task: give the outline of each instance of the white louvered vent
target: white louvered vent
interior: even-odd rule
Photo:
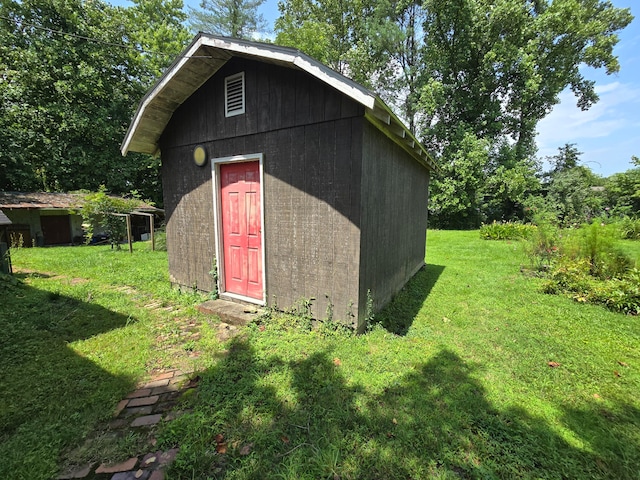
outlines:
[[[225,116],[229,117],[245,113],[245,91],[244,72],[239,73],[225,78]]]

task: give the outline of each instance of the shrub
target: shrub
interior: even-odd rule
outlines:
[[[625,254],[616,248],[617,233],[615,227],[607,226],[598,221],[573,231],[565,230],[562,242],[556,247],[556,255],[548,258],[548,275],[542,289],[547,293],[558,294],[566,294],[577,301],[604,305],[615,311],[631,314],[640,314],[640,271],[633,267],[632,262]]]
[[[534,233],[536,229],[536,226],[529,224],[525,224],[518,222],[497,222],[495,221],[489,224],[483,224],[480,229],[480,237],[487,240],[513,240],[530,238]]]
[[[527,240],[524,246],[524,252],[529,257],[530,263],[532,268],[539,271],[549,269],[553,261],[559,255],[559,246],[560,236],[559,229],[552,223],[542,220],[538,220],[536,228],[532,231],[532,235]]]
[[[632,269],[625,273],[622,277],[603,280],[595,278],[588,273],[589,267],[588,263],[583,260],[574,262],[566,261],[551,272],[543,287],[544,293],[557,294],[565,294],[577,301],[603,305],[614,311],[634,315],[640,314],[640,270]]]
[[[592,276],[602,279],[621,277],[632,265],[631,260],[615,246],[618,238],[618,230],[614,226],[602,224],[598,219],[588,225],[583,225],[579,230],[568,231],[562,246],[562,256],[576,260],[587,260],[589,267],[589,272]]]
[[[620,237],[623,239],[640,240],[640,218],[636,218],[636,219],[626,216],[616,223],[618,227],[620,233]]]
[[[154,232],[155,242],[155,250],[158,251],[167,251],[166,236],[166,232],[163,230],[158,230]]]

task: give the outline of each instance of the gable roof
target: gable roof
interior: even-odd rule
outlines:
[[[165,72],[158,81],[141,100],[121,147],[122,154],[132,151],[150,154],[157,154],[159,150],[158,142],[160,137],[177,108],[185,101],[222,67],[231,57],[241,57],[271,63],[306,72],[336,89],[349,98],[365,107],[365,116],[379,129],[402,147],[428,169],[438,169],[435,163],[427,151],[403,123],[377,95],[350,79],[338,73],[296,49],[269,44],[205,34],[201,32]]]

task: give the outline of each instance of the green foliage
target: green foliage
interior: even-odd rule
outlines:
[[[534,235],[537,228],[535,225],[528,224],[524,224],[520,222],[497,222],[495,221],[489,224],[483,224],[480,228],[480,237],[487,240],[510,240],[527,239]]]
[[[636,240],[640,240],[640,218],[634,219],[626,216],[621,219],[615,222],[615,224],[619,230],[621,238],[625,239]]]
[[[638,271],[632,260],[618,247],[619,231],[615,224],[607,225],[597,220],[590,224],[586,224],[578,229],[557,231],[553,237],[537,239],[529,244],[527,251],[533,266],[538,269],[547,271],[546,279],[542,289],[547,293],[566,294],[577,301],[604,305],[615,311],[631,314],[640,314],[640,286],[637,282],[638,278]],[[538,231],[543,232],[551,227],[539,225]]]
[[[640,384],[637,319],[539,292],[540,279],[517,274],[519,243],[481,241],[477,232],[430,231],[427,265],[397,297],[383,317],[405,327],[391,332],[379,326],[360,336],[320,329],[284,328],[276,322],[249,325],[233,340],[221,344],[216,338],[215,319],[198,317],[192,304],[204,298],[181,295],[169,288],[166,254],[141,246],[131,255],[104,247],[21,249],[14,260],[19,270],[55,273],[49,277],[36,273],[20,276],[21,286],[0,283],[0,324],[6,335],[0,339],[0,361],[6,366],[0,386],[0,478],[54,479],[69,457],[79,466],[103,461],[102,455],[135,455],[180,446],[178,457],[165,476],[178,479],[333,478],[355,479],[460,478],[538,478],[543,471],[548,478],[632,479],[640,469],[638,432]],[[109,423],[114,406],[154,369],[180,366],[188,348],[202,354],[187,365],[198,370],[199,386],[181,400],[185,415],[159,424],[154,436],[159,443],[136,451],[137,438],[125,438],[115,451],[108,439],[85,449],[95,429]],[[191,325],[198,319],[202,340],[181,344],[179,321]],[[226,453],[215,452],[217,434],[225,437]],[[151,302],[181,309],[144,308]],[[549,369],[548,361],[560,363]]]
[[[629,269],[625,274],[618,277],[604,279],[597,279],[589,274],[590,266],[587,260],[568,260],[559,264],[550,274],[543,286],[543,292],[555,294],[565,294],[579,302],[603,305],[614,311],[634,315],[640,315],[640,271],[636,269]]]
[[[543,215],[538,215],[535,219],[536,227],[529,239],[524,245],[524,252],[528,257],[532,268],[537,271],[541,271],[548,270],[559,253],[560,231],[555,223]]]
[[[454,141],[447,150],[450,155],[449,161],[441,165],[443,171],[441,175],[434,180],[430,188],[429,213],[430,226],[436,228],[473,228],[479,226],[482,221],[480,208],[482,200],[481,191],[485,181],[485,174],[484,169],[488,161],[488,142],[480,139],[470,132],[458,131],[459,141]]]
[[[540,189],[534,159],[536,125],[558,101],[559,93],[569,86],[576,95],[579,107],[586,109],[598,100],[593,83],[585,78],[579,66],[586,65],[613,73],[620,68],[612,49],[618,41],[616,33],[633,20],[629,10],[615,8],[609,3],[568,0],[525,2],[514,0],[491,2],[484,0],[405,2],[384,2],[319,0],[284,0],[279,3],[280,17],[276,22],[277,42],[298,47],[332,67],[373,88],[401,112],[409,126],[440,159],[443,173],[433,179],[430,215],[433,227],[472,228],[487,220],[524,218],[525,200]],[[569,210],[559,212],[570,221],[580,221],[584,210],[589,210],[584,218],[591,219],[597,206],[575,193],[572,198],[558,205]]]
[[[218,275],[217,258],[214,256],[212,259],[212,268],[209,272],[209,274],[212,278],[212,289],[209,295],[212,300],[215,300],[219,298],[218,285],[219,278]]]
[[[267,25],[262,14],[258,14],[258,8],[263,4],[265,0],[200,0],[199,9],[189,7],[189,22],[191,29],[195,32],[201,31],[229,37],[250,39],[257,34],[265,34]]]
[[[613,215],[640,216],[640,167],[621,173],[617,173],[609,177],[606,181],[605,185],[606,189],[605,191],[608,205],[611,207],[610,214]]]
[[[597,186],[592,172],[586,167],[579,166],[553,174],[548,188],[546,198],[547,204],[563,226],[576,226],[586,222],[590,222],[595,218],[601,216],[604,210],[604,192],[593,188]]]
[[[136,188],[146,196],[160,202],[159,159],[137,154],[123,158],[118,150],[136,105],[155,78],[181,49],[186,39],[180,0],[137,0],[131,8],[114,7],[100,0],[88,2],[79,0],[9,0],[0,4],[0,69],[5,73],[0,84],[0,129],[4,133],[0,138],[0,189],[31,191],[71,191],[81,189],[97,189],[102,183],[112,192],[122,194]]]
[[[106,187],[101,186],[98,192],[87,194],[85,197],[81,212],[83,217],[83,221],[88,225],[87,237],[85,241],[90,242],[91,238],[96,227],[101,227],[108,236],[110,244],[120,250],[120,242],[126,234],[126,221],[122,214],[128,214],[141,204],[139,199],[128,199],[110,196],[106,192]]]

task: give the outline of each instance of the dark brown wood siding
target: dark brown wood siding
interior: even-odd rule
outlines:
[[[364,319],[367,291],[371,291],[374,303],[374,310],[381,308],[399,291],[424,263],[427,220],[427,204],[429,180],[429,172],[401,148],[372,125],[365,120],[363,149],[362,180],[361,250],[360,259],[360,324]]]
[[[210,273],[215,255],[215,235],[213,209],[212,177],[210,167],[197,167],[192,160],[192,146],[162,149],[162,171],[169,270],[172,283],[205,291],[211,291],[214,286]]]
[[[323,83],[302,72],[273,65],[234,58],[176,111],[161,140],[163,175],[170,271],[174,283],[210,290],[213,286],[209,274],[215,250],[212,177],[210,164],[203,168],[196,167],[191,160],[195,144],[205,144],[210,158],[263,153],[265,261],[267,302],[287,309],[302,300],[314,298],[312,312],[315,318],[325,318],[330,304],[335,318],[351,323],[358,315],[358,284],[360,240],[360,182],[364,112],[363,108]],[[224,77],[245,71],[246,85],[246,114],[224,118]]]

